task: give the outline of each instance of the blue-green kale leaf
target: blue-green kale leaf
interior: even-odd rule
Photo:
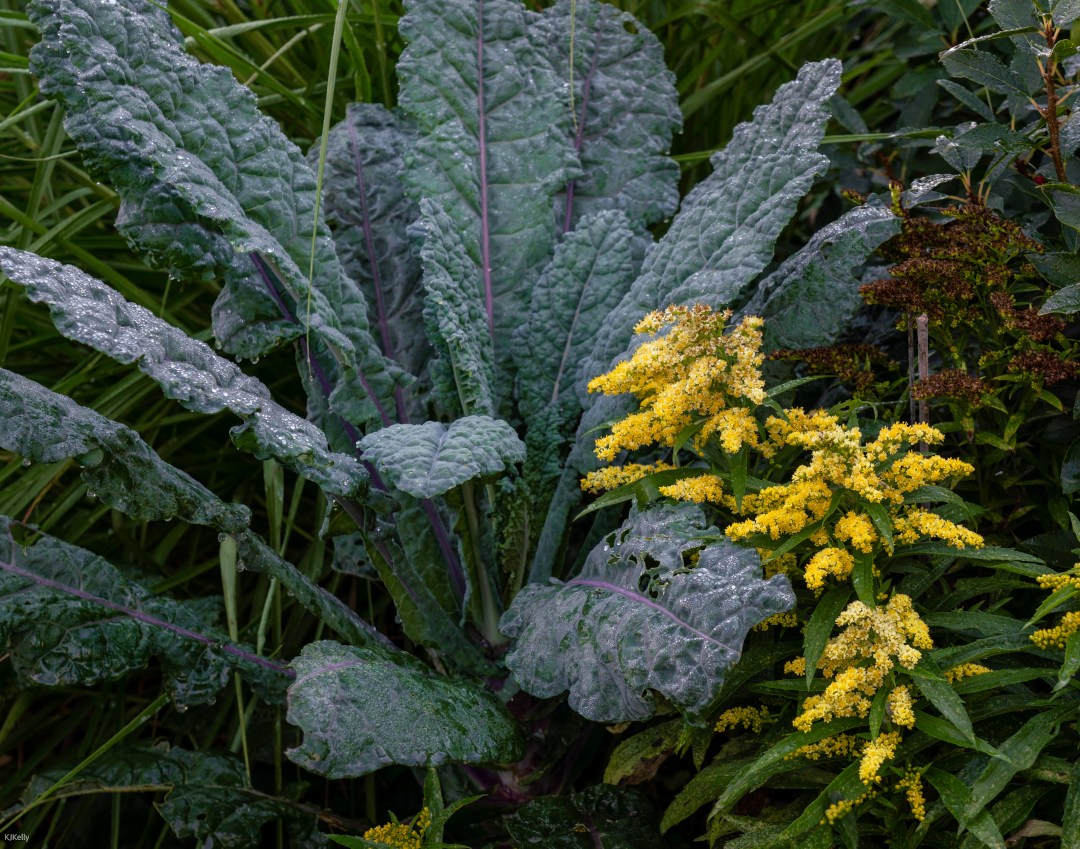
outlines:
[[[700,507],[687,504],[661,504],[636,512],[590,553],[580,574],[566,583],[531,584],[523,588],[501,620],[500,631],[518,641],[505,660],[523,690],[545,699],[569,690],[569,705],[586,718],[603,723],[648,719],[654,712],[653,692],[661,694],[694,725],[704,724],[704,711],[722,686],[728,669],[740,658],[745,636],[755,624],[794,607],[795,597],[785,576],[763,580],[758,553],[725,540],[708,544],[699,539],[706,531]]]
[[[457,420],[448,425],[433,421],[417,425],[393,425],[368,435],[360,443],[361,450],[366,458],[400,490],[420,498],[430,498],[444,493],[474,478],[497,474],[512,464],[525,461],[525,447],[515,432],[506,422],[486,416],[468,416]]]
[[[216,626],[223,609],[219,599],[177,601],[154,593],[125,576],[103,558],[47,535],[26,546],[16,541],[15,533],[34,535],[33,529],[0,515],[0,639],[9,646],[10,661],[21,680],[47,686],[92,685],[146,666],[153,656],[161,663],[171,697],[179,707],[212,702],[236,670],[263,696],[279,703],[288,680],[287,669],[233,642]]]
[[[512,763],[524,756],[524,743],[517,724],[500,701],[477,681],[442,677],[409,653],[347,646],[322,640],[305,646],[301,655],[291,662],[298,677],[288,691],[288,721],[304,731],[302,744],[286,752],[290,760],[308,770],[331,779],[361,776],[387,765],[438,766],[447,763]]]

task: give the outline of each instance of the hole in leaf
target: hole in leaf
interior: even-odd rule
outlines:
[[[623,25],[625,31],[631,34],[638,35],[638,29],[634,21],[630,20],[624,20]]]

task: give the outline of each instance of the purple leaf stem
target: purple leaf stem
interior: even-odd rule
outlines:
[[[575,143],[575,152],[580,153],[585,123],[586,110],[590,91],[591,81],[598,65],[600,39],[603,26],[603,19],[601,15],[595,42],[593,61],[583,87],[582,96],[581,116],[577,124]],[[571,220],[574,195],[574,180],[568,181],[566,196],[566,212],[563,233],[569,232]]]
[[[608,590],[622,595],[632,600],[645,605],[669,617],[682,627],[707,641],[723,647],[732,652],[737,658],[742,653],[731,648],[731,647],[695,628],[688,623],[678,618],[673,612],[643,596],[607,582],[576,578],[567,583],[571,585],[585,585]]]
[[[180,636],[220,649],[225,652],[295,678],[295,672],[257,655],[244,651],[237,647],[211,639],[188,629],[167,622],[58,582],[46,579],[11,564],[0,561],[0,568],[30,580],[41,586],[57,590],[123,614],[131,618],[153,626],[163,628]]]
[[[385,355],[391,359],[395,359],[386,316],[382,283],[375,252],[367,203],[358,141],[352,124],[346,120],[352,142],[356,166],[358,186],[362,213],[362,228],[364,233],[375,291],[380,333]],[[395,387],[395,399],[399,421],[407,424],[408,418],[401,388]]]
[[[481,256],[485,288],[485,301],[489,322],[489,331],[494,345],[493,306],[493,296],[491,276],[489,243],[490,239],[488,204],[488,177],[486,167],[486,142],[484,92],[483,61],[484,34],[483,29],[483,0],[478,0],[478,86],[477,90],[478,112],[478,138],[481,208]]]
[[[582,811],[586,827],[587,827],[592,838],[595,849],[604,849],[600,836],[588,811]]]

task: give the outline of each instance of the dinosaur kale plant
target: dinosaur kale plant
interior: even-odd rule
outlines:
[[[679,303],[718,309],[745,301],[802,197],[829,163],[818,150],[842,71],[837,60],[806,65],[712,158],[713,173],[679,203],[679,167],[666,154],[682,120],[659,42],[616,7],[592,0],[560,0],[540,14],[513,0],[407,0],[401,20],[400,110],[356,103],[306,159],[228,70],[190,58],[167,9],[146,0],[34,0],[27,12],[42,34],[30,69],[66,112],[65,127],[91,173],[119,195],[117,228],[146,262],[176,278],[219,282],[212,326],[218,353],[80,270],[15,248],[0,248],[0,269],[33,303],[44,304],[63,336],[141,371],[184,408],[198,414],[232,412],[234,446],[266,463],[268,483],[284,468],[321,489],[321,536],[386,589],[401,629],[387,636],[321,585],[322,565],[289,564],[281,542],[255,534],[247,507],[227,502],[160,456],[134,431],[12,372],[0,371],[0,447],[33,463],[77,462],[89,493],[119,513],[155,522],[177,519],[217,531],[224,599],[171,599],[145,580],[16,517],[2,518],[0,624],[22,685],[73,687],[110,681],[157,658],[167,686],[142,719],[171,699],[178,708],[206,703],[232,685],[238,704],[284,704],[296,738],[287,758],[318,777],[353,779],[387,766],[433,768],[518,803],[534,799],[502,827],[523,846],[573,835],[582,817],[594,835],[623,832],[619,817],[653,815],[642,797],[614,788],[555,799],[592,727],[564,746],[567,724],[535,720],[563,699],[583,720],[616,724],[676,713],[683,736],[699,733],[739,676],[748,633],[795,604],[787,577],[764,577],[758,551],[719,537],[699,506],[651,504],[647,493],[624,515],[628,495],[602,498],[576,523],[581,476],[599,469],[594,450],[601,426],[633,408],[632,395],[590,396],[588,383],[635,351],[635,329],[648,313]],[[262,822],[284,819],[297,846],[322,845],[315,825],[365,833],[347,846],[439,845],[450,812],[431,771],[419,819],[368,830],[288,794],[278,774],[274,796],[255,789],[242,710],[243,765],[233,756],[141,744],[108,747],[67,774],[37,776],[5,823],[85,786],[170,788],[161,812],[178,836],[194,834],[206,845],[257,846]],[[789,345],[832,343],[858,305],[856,267],[899,227],[889,207],[876,200],[842,217],[763,280],[751,304]],[[307,399],[307,418],[293,414],[239,364],[291,345]],[[312,641],[295,657],[279,657],[267,623],[283,589],[337,638]],[[261,618],[241,634],[235,611],[252,572],[269,577]],[[659,242],[647,228],[674,215]]]

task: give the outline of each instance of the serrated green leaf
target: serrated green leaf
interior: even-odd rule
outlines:
[[[711,158],[713,172],[686,196],[666,235],[647,253],[640,276],[602,328],[591,356],[583,365],[582,375],[585,380],[606,371],[610,363],[629,350],[635,325],[649,312],[673,304],[706,303],[718,309],[733,301],[773,257],[773,243],[816,176],[824,172],[828,160],[817,151],[828,116],[828,103],[840,82],[840,64],[836,59],[804,65],[796,79],[779,87],[771,105],[756,108],[753,122],[738,125],[728,146]]]
[[[162,742],[155,745],[136,744],[115,748],[79,773],[73,782],[53,795],[60,797],[109,792],[157,791],[166,793],[164,800],[154,805],[178,838],[194,837],[199,841],[233,849],[257,849],[261,844],[261,826],[280,817],[287,822],[292,840],[299,841],[314,833],[317,819],[322,815],[332,822],[339,818],[311,806],[270,795],[251,787],[241,758],[218,751],[188,751]],[[65,775],[65,768],[57,768],[34,776],[22,797],[22,805],[32,804],[35,797]]]
[[[634,231],[641,233],[646,226],[673,214],[678,207],[679,166],[667,155],[673,135],[683,127],[674,75],[665,65],[662,45],[655,35],[631,15],[610,4],[593,0],[562,0],[547,8],[532,28],[541,40],[553,68],[562,75],[569,72],[573,37],[573,96],[574,120],[570,134],[584,173],[555,197],[556,224],[561,233],[578,229],[584,216],[603,210],[619,209],[625,212]]]
[[[632,281],[634,265],[631,251],[632,235],[627,217],[621,211],[600,211],[581,218],[576,230],[570,232],[556,248],[553,259],[540,276],[533,290],[530,312],[513,337],[513,356],[518,369],[517,394],[521,411],[531,430],[549,405],[558,405],[560,423],[573,421],[581,413],[581,405],[574,388],[579,366],[591,350],[597,334],[610,313],[618,304]]]
[[[362,292],[342,271],[324,220],[315,218],[315,178],[300,152],[273,121],[258,110],[254,94],[238,82],[228,68],[198,62],[184,52],[182,38],[164,9],[145,0],[40,0],[27,9],[44,36],[31,54],[31,66],[41,85],[65,106],[67,134],[77,143],[92,176],[110,180],[122,200],[116,227],[153,265],[179,277],[210,279],[221,274],[226,282],[213,310],[215,334],[230,353],[254,358],[310,330],[311,355],[326,379],[334,411],[354,424],[379,420],[404,374],[381,355],[368,330]],[[313,230],[317,230],[313,279],[309,280]]]
[[[1048,51],[1044,38],[1039,31],[1041,22],[1036,15],[1035,4],[1030,0],[991,0],[987,8],[1002,30],[1024,30],[1033,26],[1037,32],[1012,36],[1013,43],[1024,52],[1040,57],[1045,56]]]
[[[434,394],[441,405],[457,415],[495,415],[494,356],[490,335],[485,331],[486,321],[480,273],[467,254],[453,223],[442,207],[426,197],[420,204],[424,239],[421,254],[424,268],[423,279],[426,294],[423,314],[428,336],[439,358],[430,363]]]
[[[524,743],[516,723],[496,697],[480,685],[465,679],[453,679],[435,674],[428,666],[405,652],[347,646],[327,641],[306,644],[300,656],[291,661],[298,678],[289,688],[287,720],[304,731],[302,744],[285,752],[289,759],[308,770],[331,779],[360,776],[390,764],[428,767],[452,762],[475,763],[511,763],[524,756]]]
[[[332,238],[345,273],[360,285],[366,302],[368,323],[386,355],[410,374],[421,376],[431,355],[431,347],[423,330],[423,294],[420,259],[410,242],[406,229],[421,216],[417,203],[406,195],[397,175],[403,166],[403,155],[416,138],[416,126],[402,114],[392,113],[379,103],[352,103],[347,106],[345,119],[334,127],[328,136],[324,169],[323,196],[326,220],[338,222]],[[313,170],[317,168],[319,148],[316,143],[306,157]]]
[[[161,386],[165,395],[193,411],[210,414],[227,408],[245,420],[230,433],[235,444],[263,459],[271,457],[335,495],[364,500],[369,492],[369,474],[354,457],[329,451],[325,435],[314,425],[273,402],[269,390],[258,380],[248,376],[235,364],[217,355],[207,344],[191,338],[139,305],[131,304],[109,286],[77,269],[36,255],[0,246],[0,264],[10,279],[24,286],[30,301],[48,304],[54,324],[63,336],[83,343],[125,364],[134,364]]]
[[[693,538],[706,530],[697,505],[657,505],[631,515],[627,522],[591,552],[579,576],[568,582],[524,587],[502,618],[499,630],[518,641],[505,660],[523,689],[543,699],[570,690],[569,705],[590,720],[612,722],[649,718],[654,710],[652,691],[660,693],[682,712],[691,724],[704,725],[702,713],[721,688],[727,670],[741,656],[743,640],[754,624],[795,605],[788,580],[780,575],[763,582],[757,553],[726,541],[705,546]],[[698,552],[696,566],[689,558]]]
[[[945,56],[942,60],[947,71],[954,77],[963,77],[998,93],[1014,95],[1022,98],[1026,101],[1028,97],[1027,87],[1022,78],[1014,71],[1006,67],[991,54],[983,51],[963,49]]]
[[[645,794],[633,789],[600,784],[570,796],[544,796],[533,800],[507,819],[506,823],[511,835],[520,846],[541,846],[545,849],[662,849],[669,844],[657,834],[655,809]]]
[[[805,675],[808,688],[815,675],[816,668],[835,625],[835,620],[847,604],[852,592],[851,587],[839,586],[828,591],[816,604],[804,631],[804,653],[806,669]]]
[[[552,196],[581,171],[570,138],[571,121],[564,84],[529,32],[533,19],[521,3],[507,0],[407,0],[397,29],[407,45],[397,65],[400,106],[416,120],[421,135],[405,156],[402,180],[412,197],[428,199],[445,209],[447,228],[462,245],[462,259],[469,263],[478,282],[484,308],[480,331],[486,331],[499,367],[509,360],[512,334],[528,314],[533,286],[552,251],[554,235]],[[500,375],[498,395],[506,398],[513,387]],[[492,411],[469,408],[471,413]]]
[[[207,525],[232,534],[246,529],[251,513],[246,506],[226,503],[185,473],[163,461],[135,431],[19,375],[0,368],[0,447],[33,462],[53,463],[71,458],[83,467],[82,478],[88,490],[110,506],[136,519],[159,521],[178,518],[193,524]]]
[[[236,669],[265,697],[279,702],[287,680],[284,668],[232,642],[216,627],[222,611],[219,598],[179,602],[153,593],[123,575],[107,561],[83,549],[46,536],[25,547],[17,543],[11,533],[23,526],[8,517],[0,517],[0,633],[9,646],[11,663],[21,680],[47,686],[92,685],[143,667],[155,656],[164,672],[172,699],[181,707],[213,701]]]
[[[418,498],[432,498],[477,477],[498,474],[512,464],[525,461],[525,446],[507,423],[484,415],[472,415],[455,420],[448,426],[440,422],[428,422],[418,425],[394,425],[367,435],[359,444],[364,456],[398,488]]]
[[[1080,16],[1080,0],[1056,0],[1052,4],[1052,19],[1055,26],[1061,28],[1071,27]]]

